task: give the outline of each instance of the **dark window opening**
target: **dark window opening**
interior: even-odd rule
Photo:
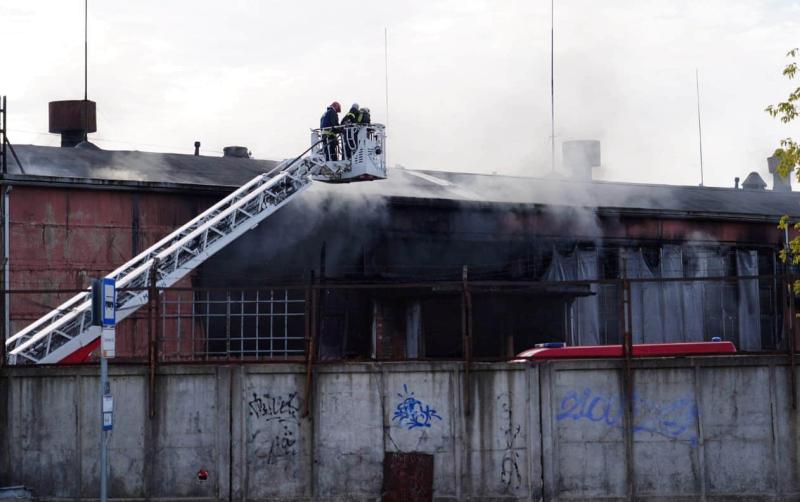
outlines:
[[[320,306],[319,345],[318,356],[321,360],[338,359],[364,359],[369,356],[371,344],[370,333],[371,307],[367,296],[364,292],[339,289],[329,289],[320,291]]]
[[[462,315],[461,296],[439,296],[422,299],[421,306],[422,330],[424,334],[424,341],[425,355],[430,358],[462,358],[462,330],[461,321]]]
[[[569,307],[572,300],[569,296],[553,295],[513,294],[494,294],[488,295],[473,295],[473,349],[475,358],[508,358],[539,343],[567,341],[570,330]]]

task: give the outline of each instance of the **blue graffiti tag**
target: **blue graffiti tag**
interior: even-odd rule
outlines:
[[[668,402],[659,402],[646,399],[634,393],[633,398],[633,432],[649,432],[673,439],[688,441],[693,448],[697,446],[696,428],[698,413],[694,400],[688,397],[684,397]],[[577,421],[584,419],[622,430],[624,409],[622,400],[618,396],[604,395],[587,388],[580,392],[573,390],[566,393],[560,404],[560,410],[555,417],[557,421],[569,419]]]
[[[403,385],[404,392],[397,394],[401,401],[397,404],[392,421],[397,420],[401,427],[405,427],[409,430],[420,427],[425,427],[430,428],[433,417],[442,421],[442,417],[437,414],[436,410],[416,399],[413,392],[409,392],[406,384]]]

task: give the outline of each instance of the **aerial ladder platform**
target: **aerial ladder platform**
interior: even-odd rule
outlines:
[[[257,176],[211,207],[106,276],[117,281],[116,318],[118,323],[148,303],[148,288],[153,282],[152,273],[158,288],[169,287],[190,273],[203,262],[250,230],[308,188],[314,180],[333,183],[344,183],[386,179],[384,126],[379,124],[336,127],[332,130],[312,130],[310,147],[298,157],[282,161],[271,171]],[[91,289],[86,289],[6,340],[6,349],[9,364],[55,364],[75,360],[75,356],[95,344],[100,333],[92,328]],[[350,157],[341,159],[344,152]]]

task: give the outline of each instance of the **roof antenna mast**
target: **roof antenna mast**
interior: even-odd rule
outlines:
[[[84,108],[83,112],[84,124],[84,141],[88,141],[88,0],[84,0],[85,6],[84,15],[84,92]]]
[[[551,0],[551,66],[550,70],[551,76],[551,152],[551,172],[555,172],[555,135],[554,112],[554,0]]]
[[[388,92],[389,88],[388,73],[388,28],[385,27],[384,32],[385,71],[385,97],[386,119],[386,129],[390,128],[389,127],[389,103]],[[384,153],[387,164],[388,164],[388,151],[384,145]]]
[[[699,72],[696,67],[696,84],[697,106],[698,127],[699,139],[699,148],[700,170],[700,174],[701,178],[700,187],[704,186],[703,156],[702,141],[702,133],[701,122],[700,105],[699,82]]]

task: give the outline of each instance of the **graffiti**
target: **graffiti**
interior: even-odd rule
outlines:
[[[513,423],[511,408],[509,403],[507,394],[502,394],[497,399],[497,409],[503,421],[507,421],[507,424],[501,427],[501,432],[503,433],[505,450],[501,463],[501,470],[500,479],[507,489],[519,489],[522,483],[522,477],[519,466],[520,453],[516,449],[515,443],[521,431],[521,425]]]
[[[263,418],[266,422],[275,421],[282,423],[287,421],[299,423],[298,417],[299,411],[299,399],[296,392],[288,394],[286,397],[279,395],[273,396],[268,393],[263,394],[260,398],[256,393],[253,393],[253,399],[247,403],[250,410],[249,414],[259,419]]]
[[[248,402],[249,416],[264,424],[257,428],[250,438],[255,442],[259,436],[270,438],[262,442],[257,442],[255,455],[260,458],[268,465],[283,465],[284,471],[288,471],[297,454],[297,435],[299,428],[299,398],[296,392],[285,395],[272,395],[266,392],[260,396],[253,392],[252,399]]]
[[[633,432],[648,432],[672,439],[688,441],[693,448],[697,446],[696,426],[698,414],[697,408],[693,399],[686,397],[667,402],[660,402],[646,399],[634,393],[633,398]],[[623,401],[618,397],[595,392],[588,388],[580,392],[573,390],[568,392],[561,401],[559,411],[556,416],[557,421],[569,420],[585,420],[603,424],[609,427],[622,429],[624,414]]]
[[[427,405],[423,405],[423,403],[414,397],[414,393],[408,391],[407,385],[403,384],[404,393],[398,393],[398,397],[402,400],[397,404],[392,421],[397,420],[401,427],[404,427],[410,430],[421,427],[431,428],[432,423],[432,418],[442,420],[442,417],[437,414],[436,410]]]
[[[272,465],[277,464],[281,461],[285,460],[289,460],[297,454],[296,447],[297,440],[293,436],[293,432],[288,429],[288,427],[284,426],[284,432],[274,436],[269,442],[269,447],[266,456],[266,463]]]
[[[518,463],[520,454],[515,449],[514,443],[522,428],[518,424],[512,426],[507,429],[503,430],[505,438],[506,447],[504,456],[501,465],[501,481],[505,484],[507,488],[520,489],[522,478]]]

